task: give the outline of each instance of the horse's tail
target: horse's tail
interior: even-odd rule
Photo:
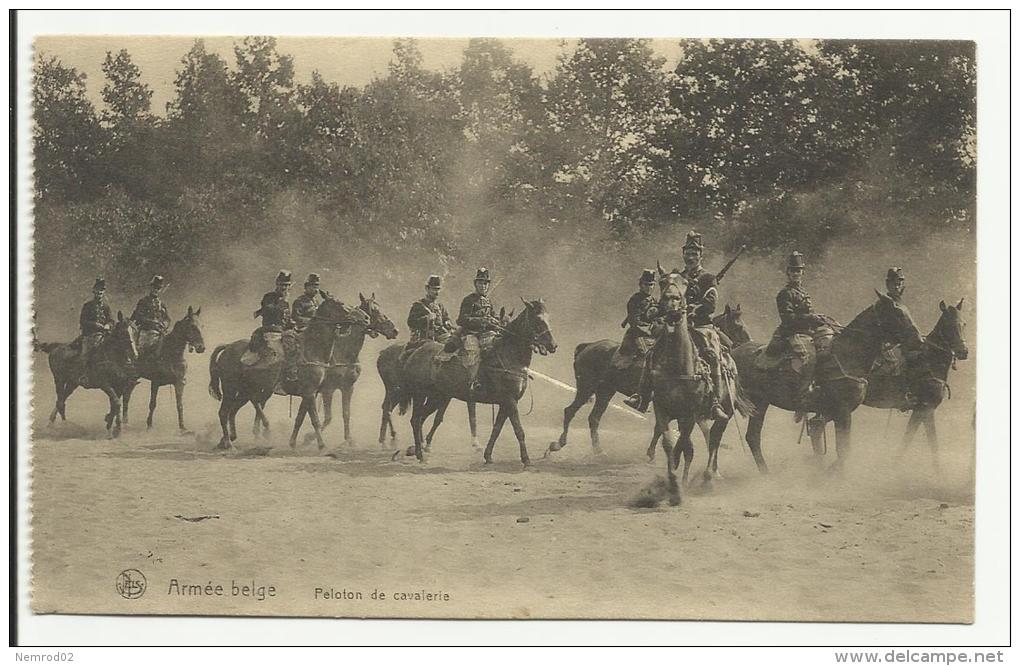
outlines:
[[[734,406],[739,413],[746,418],[753,416],[755,412],[755,404],[742,385],[739,374],[734,373],[734,393],[733,400]]]
[[[220,402],[223,398],[218,363],[219,357],[228,345],[220,345],[215,348],[210,356],[209,375],[210,375],[209,394]]]
[[[37,340],[33,339],[33,350],[37,352],[42,352],[48,354],[50,353],[62,345],[62,343],[52,343],[40,342]]]
[[[409,393],[401,391],[398,389],[394,391],[393,404],[397,405],[399,415],[405,415],[412,402],[412,397]]]

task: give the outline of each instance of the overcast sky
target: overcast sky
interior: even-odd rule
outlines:
[[[165,114],[165,105],[173,97],[175,76],[182,59],[197,37],[62,36],[37,38],[35,46],[37,51],[59,57],[62,62],[86,74],[89,94],[96,106],[102,106],[101,91],[104,81],[101,65],[107,51],[128,50],[135,64],[141,69],[142,80],[153,89],[152,111],[160,115]],[[375,78],[385,76],[392,57],[392,38],[344,38],[278,37],[278,52],[293,56],[297,82],[309,82],[313,70],[318,70],[326,80],[346,85],[361,86]],[[572,50],[575,42],[550,39],[507,39],[503,42],[513,51],[515,58],[532,66],[534,72],[540,75],[553,71],[560,52]],[[416,40],[422,53],[425,67],[435,71],[459,67],[468,39],[423,39]],[[239,37],[204,37],[206,49],[219,53],[232,67],[234,63],[233,45]],[[676,62],[680,48],[677,40],[653,40],[653,48],[670,62]]]

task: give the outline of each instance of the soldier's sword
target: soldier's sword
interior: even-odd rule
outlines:
[[[717,283],[721,282],[725,275],[746,249],[746,244],[743,244],[735,255],[716,275],[716,281]]]
[[[576,388],[549,376],[529,368],[527,370],[529,377],[534,378],[541,379],[557,387],[571,392],[576,393]],[[637,412],[628,409],[609,402],[608,406],[624,413],[634,418],[647,421],[646,417]]]

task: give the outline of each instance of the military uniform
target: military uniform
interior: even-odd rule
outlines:
[[[462,333],[461,338],[465,355],[465,367],[469,370],[470,385],[469,393],[477,389],[476,382],[481,352],[489,346],[494,338],[493,331],[497,330],[493,306],[488,296],[474,292],[462,300],[457,321]],[[474,282],[491,282],[488,268],[478,268]]]
[[[262,317],[262,325],[253,332],[249,345],[249,350],[241,358],[242,364],[252,366],[267,358],[271,359],[272,345],[266,334],[270,333],[279,334],[273,337],[278,339],[276,353],[283,352],[284,358],[284,366],[283,381],[293,380],[296,376],[296,361],[299,351],[290,305],[285,295],[279,288],[285,286],[289,287],[291,283],[291,272],[281,270],[276,279],[277,289],[267,293],[262,297],[259,309],[254,312],[254,318]]]
[[[488,296],[475,293],[471,293],[463,299],[460,307],[457,324],[470,333],[479,334],[494,330],[492,319],[494,318],[494,308]]]
[[[262,330],[269,332],[280,332],[295,327],[292,319],[290,305],[284,295],[275,290],[265,294],[262,298],[259,309],[255,313],[255,317],[262,317]]]
[[[689,324],[695,327],[712,326],[712,316],[716,311],[718,296],[716,275],[699,266],[694,269],[686,269],[678,273],[687,281],[685,297],[689,313]]]
[[[298,332],[303,332],[315,314],[322,302],[321,291],[319,290],[320,282],[319,274],[311,273],[306,281],[305,287],[315,287],[315,291],[311,294],[303,293],[295,299],[291,311],[291,317],[294,329]]]
[[[642,356],[649,351],[654,338],[652,330],[657,309],[657,301],[651,293],[645,293],[641,289],[631,296],[627,303],[627,315],[622,325],[628,327],[620,347],[620,356],[628,358]],[[640,283],[647,285],[654,283],[654,272],[645,268],[640,279]]]
[[[411,342],[426,340],[431,340],[444,343],[449,337],[453,324],[444,306],[436,300],[430,300],[427,296],[412,304],[407,320],[408,325],[411,331]]]
[[[81,372],[78,383],[85,386],[88,382],[87,377],[88,366],[91,360],[92,353],[102,340],[104,336],[112,330],[114,323],[111,309],[107,303],[102,300],[99,294],[105,291],[105,280],[98,278],[94,284],[93,291],[96,295],[82,306],[79,319],[81,335]]]
[[[166,333],[171,321],[167,308],[157,294],[150,294],[139,300],[131,317],[141,330],[153,331],[162,335]]]

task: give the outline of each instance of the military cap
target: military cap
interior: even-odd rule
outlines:
[[[320,278],[319,274],[315,273],[310,273],[303,286],[313,286],[318,287],[320,284]]]
[[[476,275],[473,281],[479,281],[490,282],[490,274],[488,268],[482,267],[477,269]]]
[[[689,231],[686,236],[685,242],[683,246],[684,250],[691,248],[692,249],[696,249],[700,251],[704,249],[702,234],[696,231]]]
[[[290,271],[285,270],[281,270],[276,278],[276,284],[281,285],[288,285],[292,284],[292,275]]]
[[[150,287],[157,288],[163,288],[165,284],[165,278],[160,275],[154,275],[150,281]]]
[[[794,251],[789,255],[787,263],[787,269],[799,268],[803,269],[806,264],[804,255],[798,251]]]
[[[886,281],[889,282],[896,280],[905,280],[905,276],[903,268],[899,267],[892,267],[888,269],[887,274]]]
[[[98,291],[106,289],[106,280],[100,277],[95,279],[94,285],[93,287],[93,291]]]
[[[441,288],[441,280],[440,276],[436,275],[429,275],[426,286],[432,288],[432,287],[437,288]]]
[[[650,269],[643,269],[640,279],[640,284],[655,284],[655,273]]]

